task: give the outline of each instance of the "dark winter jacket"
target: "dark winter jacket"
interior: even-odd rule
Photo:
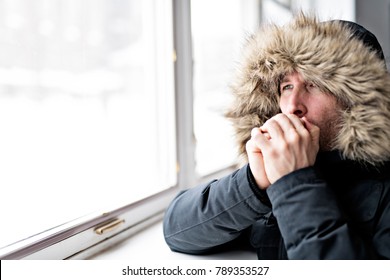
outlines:
[[[166,241],[172,250],[195,254],[211,252],[230,242],[247,238],[257,250],[259,259],[371,259],[390,258],[390,80],[379,44],[371,33],[358,25],[337,21],[319,22],[314,18],[298,15],[290,25],[282,26],[268,25],[261,28],[258,33],[251,37],[243,51],[243,59],[238,71],[237,79],[232,86],[234,97],[233,104],[227,114],[234,126],[241,155],[246,161],[245,144],[249,139],[252,128],[261,126],[266,120],[279,113],[278,84],[284,75],[297,71],[308,81],[314,84],[324,91],[334,95],[346,108],[342,114],[339,134],[332,144],[332,151],[319,153],[314,166],[294,171],[279,179],[264,192],[258,189],[247,164],[228,176],[188,190],[178,195],[168,208],[164,220],[164,233]]]
[[[337,152],[321,153],[314,167],[298,170],[283,177],[268,188],[267,193],[262,193],[257,188],[247,165],[228,176],[183,192],[176,197],[167,211],[164,222],[164,233],[166,241],[172,250],[191,254],[216,253],[221,246],[241,237],[247,238],[256,250],[259,259],[373,259],[390,258],[390,163],[384,165],[379,169],[361,166],[350,160],[342,160]]]

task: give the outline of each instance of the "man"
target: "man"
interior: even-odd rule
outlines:
[[[291,24],[281,27],[271,25],[265,26],[255,35],[250,38],[244,50],[243,60],[236,82],[232,87],[236,99],[226,115],[233,121],[241,153],[248,163],[230,175],[182,192],[173,201],[167,210],[164,222],[164,233],[166,241],[172,250],[192,254],[211,253],[228,244],[247,239],[256,250],[259,259],[390,259],[390,77],[387,71],[381,47],[373,34],[355,23],[337,20],[324,22],[301,14]]]

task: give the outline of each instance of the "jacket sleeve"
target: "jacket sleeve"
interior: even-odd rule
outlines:
[[[363,241],[358,234],[349,227],[345,218],[337,202],[335,195],[332,190],[328,187],[326,182],[317,175],[314,169],[309,167],[304,169],[298,170],[283,177],[266,189],[273,206],[273,213],[277,220],[285,245],[289,259],[369,259],[373,257],[372,251]]]
[[[270,207],[261,201],[265,198],[252,187],[250,182],[251,176],[249,167],[247,165],[227,176],[182,192],[170,204],[166,212],[163,223],[165,240],[172,251],[176,251],[193,254],[200,254],[209,252],[214,248],[227,243],[237,238],[245,229],[249,227],[261,216],[270,211]]]

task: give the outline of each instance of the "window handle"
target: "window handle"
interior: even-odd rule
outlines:
[[[100,235],[105,234],[105,233],[110,232],[120,227],[126,221],[123,219],[116,219],[114,220],[109,222],[105,224],[101,225],[96,228],[95,229],[95,233]]]

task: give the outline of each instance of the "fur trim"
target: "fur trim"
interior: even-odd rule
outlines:
[[[246,159],[245,143],[249,140],[251,129],[261,125],[268,119],[280,112],[278,101],[278,84],[282,76],[293,71],[299,71],[304,78],[336,96],[348,109],[344,111],[340,132],[334,143],[334,150],[340,150],[344,157],[350,159],[377,165],[390,160],[390,77],[382,60],[359,40],[353,37],[348,27],[337,21],[320,22],[315,18],[299,14],[290,25],[281,27],[274,25],[263,26],[258,32],[249,38],[243,52],[243,58],[238,70],[235,82],[231,86],[234,97],[233,106],[227,111],[226,115],[232,122],[235,129],[240,154]]]

